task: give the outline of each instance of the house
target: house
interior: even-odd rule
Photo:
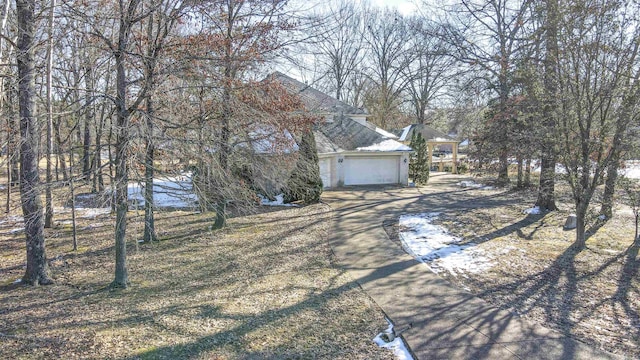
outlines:
[[[458,149],[458,141],[450,137],[438,130],[423,124],[413,124],[404,128],[398,132],[399,137],[399,141],[405,144],[409,144],[414,133],[420,133],[427,143],[428,154],[427,159],[430,159],[430,167],[435,164],[438,164],[439,171],[443,171],[445,164],[450,165],[453,173],[457,173]]]
[[[366,120],[367,114],[364,110],[351,106],[282,73],[277,72],[271,75],[281,82],[285,88],[298,94],[309,111],[320,116],[323,120],[314,127],[321,176],[325,189],[343,186],[389,184],[408,185],[408,175],[410,147],[398,141],[397,136],[377,127]]]

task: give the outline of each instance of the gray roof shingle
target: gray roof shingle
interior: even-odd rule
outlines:
[[[365,115],[366,113],[363,109],[357,108],[336,99],[310,86],[279,72],[274,72],[271,77],[281,82],[283,86],[299,96],[309,111],[316,112],[326,112],[336,114],[360,114]]]

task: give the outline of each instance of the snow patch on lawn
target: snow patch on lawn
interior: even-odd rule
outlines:
[[[385,332],[379,334],[372,340],[380,347],[385,348],[391,350],[398,360],[413,360],[413,357],[400,337],[395,337],[392,341],[388,342],[383,339],[383,335],[393,334],[393,326],[389,320],[387,319],[389,325]]]
[[[457,182],[457,186],[464,188],[471,188],[485,190],[492,190],[495,188],[494,187],[481,184],[475,182],[471,180],[469,181],[462,181],[458,183]]]
[[[80,218],[87,219],[94,219],[99,216],[106,215],[110,214],[111,210],[111,208],[88,208],[84,209],[77,209],[75,210],[80,210],[81,215],[77,216]]]
[[[153,180],[154,188],[153,198],[155,207],[162,208],[172,208],[176,209],[191,208],[196,207],[197,197],[193,189],[192,174],[188,172],[186,173],[172,177],[161,177]],[[140,183],[130,183],[128,186],[128,196],[129,202],[140,206],[144,206],[144,186]]]
[[[536,206],[535,207],[529,208],[524,210],[523,213],[529,215],[537,215],[541,214],[541,210],[540,207]]]
[[[431,223],[441,214],[437,213],[422,213],[420,214],[402,215],[399,220],[400,230],[400,238],[405,249],[420,261],[424,263],[435,273],[439,273],[444,270],[456,276],[460,273],[463,277],[465,272],[474,273],[479,273],[493,266],[487,254],[473,243],[461,244],[462,239],[451,234],[443,227]]]
[[[567,174],[567,170],[566,169],[563,165],[559,164],[556,164],[555,169],[555,173],[558,174]],[[534,173],[541,173],[541,166],[538,164],[533,170]]]
[[[636,160],[630,160],[625,162],[625,168],[620,170],[621,174],[627,178],[634,179],[640,179],[640,161]]]
[[[3,225],[9,223],[16,223],[23,222],[24,220],[23,216],[11,215],[9,216],[4,217],[4,219],[0,220],[0,225]]]
[[[8,231],[9,234],[17,234],[23,232],[24,232],[25,228],[23,227],[19,227],[21,228],[15,228]]]
[[[266,197],[262,195],[258,194],[258,198],[259,197],[261,201],[261,205],[268,206],[285,206],[294,207],[298,205],[286,203],[284,201],[284,196],[285,195],[281,194],[275,196],[275,200],[270,200]]]

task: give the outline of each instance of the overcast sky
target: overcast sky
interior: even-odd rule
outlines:
[[[394,7],[398,9],[403,15],[407,15],[415,12],[416,7],[415,2],[417,1],[411,0],[370,0],[372,4],[382,7],[388,6],[389,7]]]

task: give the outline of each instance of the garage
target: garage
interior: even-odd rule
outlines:
[[[399,174],[401,156],[346,156],[344,159],[344,185],[351,185],[386,184],[396,184],[400,183]]]
[[[331,158],[320,158],[319,161],[319,165],[320,175],[323,185],[324,188],[328,188],[331,187]]]

